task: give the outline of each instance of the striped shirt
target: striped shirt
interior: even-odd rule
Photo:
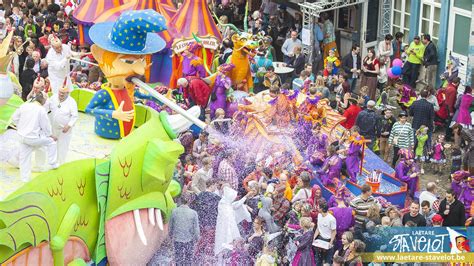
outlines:
[[[355,217],[356,227],[361,227],[363,224],[368,212],[369,207],[374,204],[378,204],[378,202],[373,196],[369,196],[365,201],[361,196],[363,195],[360,195],[356,197],[350,202],[350,206],[354,209],[355,213]]]
[[[414,135],[413,130],[411,124],[408,123],[402,124],[399,122],[395,122],[392,128],[388,142],[391,145],[397,146],[401,149],[409,149],[414,147]]]

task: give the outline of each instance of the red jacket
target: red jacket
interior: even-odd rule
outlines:
[[[189,83],[188,87],[185,90],[185,97],[190,97],[195,104],[200,106],[202,107],[206,107],[211,93],[211,89],[209,85],[201,79],[199,78],[192,78],[188,79]]]
[[[340,124],[346,128],[346,129],[350,129],[355,125],[356,119],[360,111],[361,112],[362,110],[363,109],[356,104],[352,104],[344,111],[343,115],[346,119],[345,121]]]
[[[451,116],[454,114],[455,110],[455,105],[457,97],[457,86],[456,86],[451,83],[447,86],[445,93],[446,97],[446,104],[448,108],[450,116]]]

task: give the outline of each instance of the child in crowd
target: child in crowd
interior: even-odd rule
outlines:
[[[275,253],[271,247],[268,244],[264,246],[263,251],[263,252],[257,260],[255,265],[258,266],[275,266],[277,265],[277,261],[275,257]]]
[[[368,86],[364,86],[360,88],[360,95],[359,102],[360,106],[361,106],[365,107],[370,99],[369,95],[368,94],[369,89]]]
[[[309,78],[309,74],[306,70],[302,70],[299,76],[299,77],[294,79],[292,83],[292,89],[296,91],[299,91],[303,89],[305,82]]]
[[[184,181],[186,185],[191,181],[193,175],[198,169],[197,165],[194,163],[193,156],[189,154],[185,157],[184,173],[184,177],[185,177]]]
[[[445,155],[444,150],[445,138],[443,134],[439,135],[438,136],[434,145],[433,146],[432,151],[432,155],[431,162],[435,164],[434,165],[435,174],[441,173],[443,164],[446,163]]]
[[[423,125],[416,131],[417,145],[417,146],[415,150],[415,157],[421,168],[420,171],[421,174],[425,174],[424,173],[423,165],[427,158],[426,157],[426,143],[428,139],[428,128],[424,125]]]
[[[335,54],[336,48],[329,50],[328,56],[325,58],[324,62],[324,66],[326,70],[328,70],[327,66],[331,64],[332,68],[331,72],[328,72],[329,75],[337,75],[339,67],[341,63],[341,62],[337,56]]]
[[[264,78],[263,85],[268,89],[272,87],[280,87],[282,83],[282,82],[279,76],[275,72],[274,73],[275,69],[273,66],[269,66],[267,70],[267,74],[265,74]]]

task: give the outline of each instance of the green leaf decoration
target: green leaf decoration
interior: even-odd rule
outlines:
[[[0,202],[0,263],[4,262],[19,251],[29,246],[37,246],[43,241],[50,241],[54,236],[58,229],[58,217],[57,210],[52,199],[41,193],[32,192],[20,195],[7,201]]]
[[[109,185],[110,169],[110,163],[111,162],[107,161],[96,166],[95,176],[96,182],[96,189],[98,206],[98,210],[100,214],[98,235],[97,242],[95,249],[95,255],[94,262],[98,263],[103,260],[106,256],[105,231],[105,218],[107,202],[108,189]]]

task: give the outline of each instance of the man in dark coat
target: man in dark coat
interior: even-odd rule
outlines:
[[[348,75],[348,77],[347,81],[350,83],[351,87],[351,92],[353,92],[354,91],[357,80],[360,74],[361,68],[361,64],[360,49],[359,45],[355,44],[352,47],[351,52],[343,58],[342,63],[342,67],[347,75]]]
[[[441,201],[440,204],[438,213],[443,217],[443,226],[464,226],[466,217],[465,214],[465,209],[463,203],[456,199],[455,194],[451,188],[446,191],[446,198]]]

